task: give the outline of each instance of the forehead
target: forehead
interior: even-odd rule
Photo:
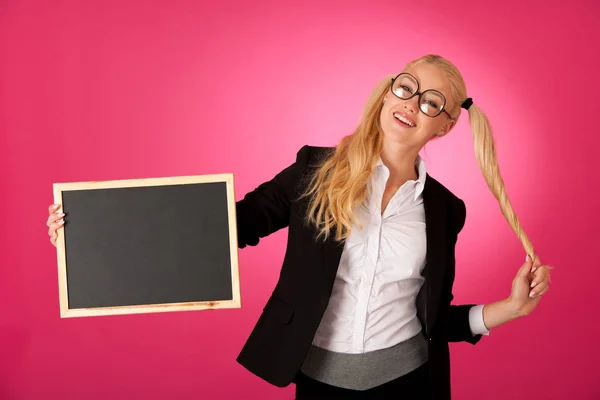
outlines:
[[[419,82],[420,90],[422,91],[430,89],[434,89],[443,93],[448,100],[450,92],[450,85],[448,80],[442,70],[430,64],[421,63],[405,70],[404,72],[407,72],[416,77]]]

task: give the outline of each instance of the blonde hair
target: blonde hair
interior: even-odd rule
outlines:
[[[358,223],[354,211],[364,201],[367,194],[368,180],[376,164],[382,149],[382,129],[379,118],[383,104],[383,99],[387,92],[392,76],[388,76],[380,81],[373,90],[364,107],[360,121],[355,131],[341,140],[331,155],[321,162],[311,179],[303,195],[310,197],[307,220],[318,228],[320,238],[328,239],[330,232],[334,232],[336,240],[341,241],[349,236],[353,223]],[[529,256],[535,261],[533,245],[523,230],[507,196],[505,186],[499,169],[492,130],[488,119],[476,104],[472,104],[468,110],[470,124],[474,141],[475,155],[483,175],[489,188],[499,203],[502,213],[517,236]],[[460,115],[460,106],[467,97],[465,84],[462,76],[456,67],[449,61],[441,56],[430,54],[408,63],[405,70],[422,63],[434,65],[442,70],[450,82],[453,107],[447,111],[452,115]]]

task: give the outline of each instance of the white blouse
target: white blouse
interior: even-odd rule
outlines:
[[[419,179],[408,181],[394,194],[382,215],[381,206],[384,191],[389,174],[389,170],[380,159],[369,183],[369,195],[357,215],[362,227],[355,226],[345,244],[329,303],[313,341],[315,346],[332,351],[346,353],[364,353],[393,346],[414,336],[421,331],[421,324],[417,317],[416,297],[425,279],[421,274],[425,265],[426,247],[425,214],[422,195],[426,174],[425,162],[419,156],[416,161]],[[490,334],[483,322],[483,306],[479,305],[470,309],[469,317],[472,334]]]

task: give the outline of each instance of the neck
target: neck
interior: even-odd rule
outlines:
[[[418,155],[419,149],[407,147],[401,144],[396,144],[389,146],[383,146],[381,154],[381,158],[383,162],[390,171],[390,176],[388,180],[390,183],[399,185],[408,180],[416,180],[418,177],[418,173],[416,169],[415,162]]]

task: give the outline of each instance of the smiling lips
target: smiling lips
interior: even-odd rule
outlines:
[[[406,114],[398,112],[394,112],[393,115],[396,119],[402,126],[409,127],[416,127],[416,125],[415,121],[406,115]]]

